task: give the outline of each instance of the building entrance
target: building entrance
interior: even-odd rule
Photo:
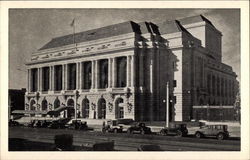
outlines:
[[[74,100],[73,99],[69,99],[67,103],[67,106],[71,108],[68,108],[67,111],[67,115],[66,113],[67,117],[68,118],[74,118],[75,114],[74,104]]]

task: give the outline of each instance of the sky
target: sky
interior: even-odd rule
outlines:
[[[96,9],[91,9],[10,9],[9,12],[9,89],[15,89],[26,88],[27,84],[26,76],[27,72],[25,63],[29,61],[32,53],[36,51],[48,42],[54,37],[70,34],[72,34],[72,28],[70,24],[75,17],[76,32],[84,31],[131,20],[135,22],[150,21],[148,22],[158,23],[165,20],[172,20],[201,14],[210,20],[217,29],[221,31],[223,35],[222,40],[222,62],[233,67],[233,71],[238,75],[238,81],[241,77],[240,72],[240,9],[154,9]]]

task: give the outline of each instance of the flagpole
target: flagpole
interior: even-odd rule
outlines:
[[[71,25],[73,28],[73,44],[76,51],[76,49],[75,36],[75,18],[74,18],[71,24]]]

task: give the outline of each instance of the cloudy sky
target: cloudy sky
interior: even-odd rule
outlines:
[[[210,20],[217,29],[221,31],[223,35],[222,40],[222,54],[223,56],[222,61],[227,64],[232,66],[238,76],[238,80],[240,80],[240,10],[236,9],[10,9],[9,12],[9,89],[18,89],[26,87],[26,71],[25,62],[30,61],[31,54],[40,48],[54,37],[60,36],[73,33],[70,24],[75,17],[76,21],[76,32],[79,32],[118,23],[131,20],[136,22],[149,21],[157,23],[164,20],[179,19],[184,17],[202,14]]]

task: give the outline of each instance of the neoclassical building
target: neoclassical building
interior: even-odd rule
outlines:
[[[236,74],[232,71],[232,67],[222,63],[221,39],[222,35],[207,18],[201,15],[177,20],[165,21],[158,24],[147,22],[136,23],[131,21],[77,33],[54,38],[33,54],[30,61],[26,64],[28,69],[28,81],[27,91],[25,97],[25,110],[30,110],[45,114],[51,111],[58,111],[61,116],[96,119],[107,119],[130,118],[137,120],[164,120],[166,116],[166,104],[169,103],[169,115],[171,120],[178,121],[188,121],[194,117],[193,109],[198,106],[208,105],[215,106],[229,106],[234,104],[236,92]],[[167,102],[166,93],[166,85],[169,81],[169,101]]]

